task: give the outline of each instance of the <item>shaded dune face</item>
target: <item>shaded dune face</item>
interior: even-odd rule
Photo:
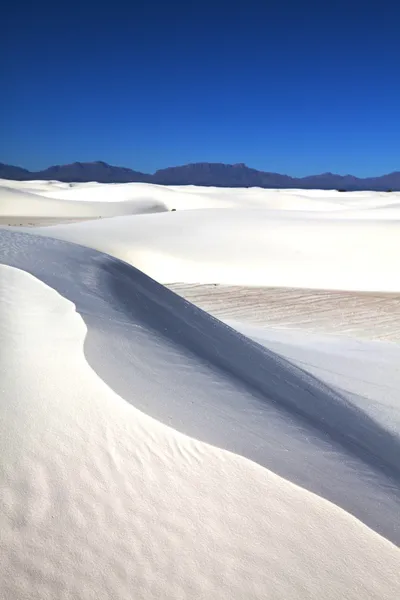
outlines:
[[[397,311],[400,196],[393,194],[158,186],[144,183],[116,185],[40,181],[0,182],[0,597],[9,600],[208,599],[391,599],[400,597],[400,432],[398,346],[381,340],[397,340]],[[31,225],[30,231],[1,225]],[[340,331],[352,338],[326,336]]]
[[[83,350],[86,328],[74,305],[34,276],[12,267],[0,266],[1,336],[11,351],[0,361],[0,375],[4,391],[0,432],[2,483],[0,490],[2,563],[0,574],[1,595],[7,600],[66,598],[130,598],[133,590],[136,598],[265,598],[297,598],[299,594],[312,598],[375,598],[393,598],[399,590],[399,553],[395,547],[335,506],[295,486],[251,462],[178,433],[132,407],[113,392],[88,365]],[[310,576],[310,566],[318,562],[318,570]],[[151,283],[148,292],[162,292]],[[23,377],[14,376],[25,365]],[[136,394],[146,393],[146,389],[135,389]],[[129,275],[119,271],[119,279]],[[8,326],[11,315],[15,327]]]
[[[398,438],[386,430],[337,391],[280,357],[246,338],[177,296],[132,267],[105,255],[75,245],[13,232],[1,232],[2,250],[8,250],[7,262],[15,267],[23,268],[53,287],[75,304],[88,329],[85,345],[86,358],[97,373],[118,394],[136,407],[185,434],[245,456],[338,504],[393,541],[399,541],[399,532],[394,518],[399,504]],[[144,387],[146,394],[135,394],[135,389]]]

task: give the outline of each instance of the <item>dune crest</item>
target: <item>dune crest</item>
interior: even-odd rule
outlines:
[[[192,440],[160,424],[125,403],[98,378],[85,361],[83,350],[85,327],[73,305],[43,283],[23,271],[1,266],[1,287],[2,341],[13,350],[0,360],[4,412],[1,422],[1,447],[4,481],[1,490],[2,569],[0,583],[4,599],[91,598],[163,598],[297,598],[300,593],[310,598],[394,598],[399,591],[399,550],[338,508],[242,458]],[[26,330],[27,338],[3,326],[12,314]],[[48,314],[56,316],[57,329],[46,323]],[[24,379],[12,376],[25,364]],[[48,353],[49,342],[55,351]]]
[[[0,596],[6,600],[212,599],[331,600],[392,600],[400,595],[399,465],[400,433],[398,346],[390,342],[398,339],[400,195],[364,192],[348,193],[295,190],[227,189],[129,184],[67,184],[54,181],[0,182],[0,226],[0,250],[0,426]]]

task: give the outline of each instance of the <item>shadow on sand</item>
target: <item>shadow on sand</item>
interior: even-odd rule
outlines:
[[[236,382],[243,393],[251,395],[264,405],[284,413],[317,436],[328,441],[334,450],[340,448],[346,455],[368,466],[381,482],[394,507],[398,506],[400,498],[400,440],[348,401],[343,395],[275,353],[257,344],[191,304],[129,265],[104,254],[73,244],[13,231],[0,230],[0,262],[28,271],[75,304],[88,329],[85,351],[88,361],[100,377],[121,396],[132,403],[132,394],[127,398],[127,385],[120,386],[118,373],[107,372],[96,348],[100,343],[113,349],[112,335],[124,335],[127,346],[132,340],[132,331],[128,326],[133,324],[137,330],[147,331],[173,348],[182,351],[231,382]],[[325,491],[325,496],[360,518],[370,526],[396,543],[400,542],[399,526],[390,514],[380,515],[381,508],[366,498],[353,499],[350,506],[336,497],[332,486],[332,493]],[[284,476],[288,474],[271,467],[271,457],[267,455],[260,457],[244,450],[243,455],[254,460]],[[173,421],[168,424],[184,433],[188,433],[182,423]],[[314,486],[308,483],[305,487],[318,492],[318,482]],[[117,356],[118,363],[124,365],[123,356]],[[284,458],[288,462],[297,458],[289,455]],[[297,473],[297,483],[302,484],[301,474]],[[238,435],[246,436],[246,429],[239,431]]]

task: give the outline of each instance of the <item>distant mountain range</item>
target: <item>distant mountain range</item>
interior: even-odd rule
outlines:
[[[343,176],[331,173],[326,173],[299,178],[294,178],[287,175],[256,170],[248,167],[242,163],[237,164],[209,163],[195,163],[158,170],[153,174],[147,174],[127,168],[112,166],[104,162],[99,161],[53,166],[41,171],[34,172],[18,167],[0,163],[0,178],[23,181],[28,180],[56,180],[64,182],[89,182],[93,181],[104,183],[144,182],[165,185],[191,185],[225,187],[295,188],[306,189],[335,189],[352,191],[357,190],[400,191],[400,171],[395,172],[377,177],[360,178],[350,175]]]

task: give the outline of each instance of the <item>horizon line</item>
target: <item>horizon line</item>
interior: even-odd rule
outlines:
[[[40,169],[29,169],[19,165],[1,162],[1,166],[21,169],[30,173],[40,173],[49,169],[59,167],[64,167],[76,165],[102,165],[114,168],[127,170],[142,174],[151,176],[161,171],[176,168],[180,168],[189,166],[204,165],[218,165],[232,167],[244,167],[258,172],[288,177],[295,180],[304,179],[312,177],[328,176],[343,177],[350,177],[361,180],[368,179],[374,179],[394,174],[400,173],[400,169],[396,171],[385,172],[380,175],[358,176],[351,173],[342,174],[329,171],[300,176],[295,176],[275,171],[267,171],[253,167],[249,167],[246,163],[241,162],[231,163],[227,163],[216,161],[202,161],[190,162],[161,168],[151,172],[140,171],[132,167],[128,167],[120,165],[112,164],[102,160],[94,160],[90,161],[76,161],[64,163],[56,163]]]

